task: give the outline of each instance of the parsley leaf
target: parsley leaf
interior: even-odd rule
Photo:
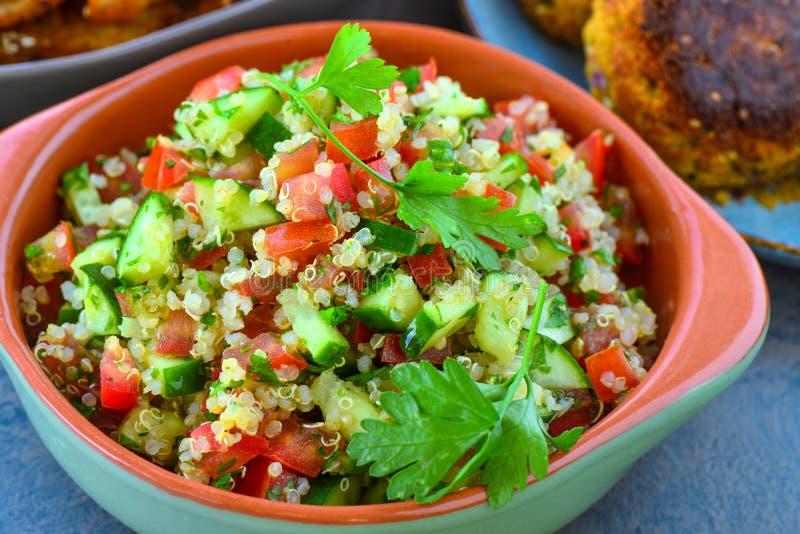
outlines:
[[[251,355],[250,359],[251,363],[248,367],[249,372],[256,376],[257,381],[273,385],[283,385],[274,370],[269,359],[264,354],[262,350],[257,350]]]
[[[344,24],[335,37],[323,66],[315,82],[311,87],[325,87],[348,104],[362,116],[377,115],[382,109],[381,98],[374,90],[385,89],[400,76],[396,67],[388,65],[381,58],[373,58],[354,63],[371,50],[371,35],[357,24]],[[304,93],[310,92],[307,88]]]
[[[475,262],[488,269],[497,269],[499,265],[497,252],[478,236],[486,237],[515,249],[525,248],[530,244],[521,236],[539,234],[547,228],[544,222],[535,212],[521,216],[515,208],[497,211],[498,199],[473,196],[449,196],[466,183],[466,177],[433,171],[433,162],[426,160],[415,163],[404,181],[394,184],[401,197],[397,216],[416,231],[424,225],[431,227],[439,234],[445,247],[452,248],[461,256],[471,262]]]
[[[559,293],[556,297],[554,297],[549,308],[548,317],[544,325],[547,328],[556,328],[564,326],[568,324],[570,320],[569,311],[567,307],[566,299],[563,294]]]

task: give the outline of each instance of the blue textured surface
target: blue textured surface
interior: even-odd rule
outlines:
[[[475,33],[483,39],[528,57],[564,76],[582,87],[587,87],[583,69],[584,57],[580,49],[556,42],[548,37],[528,21],[516,0],[460,0],[465,17]],[[715,208],[729,223],[746,237],[760,257],[800,268],[800,201],[780,204],[774,209],[768,209],[750,197],[741,202],[735,201],[723,206],[712,203]]]

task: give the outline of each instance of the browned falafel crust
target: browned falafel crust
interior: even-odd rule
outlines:
[[[712,2],[696,0],[594,0],[595,13],[585,30],[588,75],[595,95],[608,99],[618,113],[643,135],[669,165],[692,184],[700,188],[743,187],[776,181],[795,175],[800,163],[800,144],[796,142],[800,133],[800,0],[723,0]]]
[[[554,38],[576,46],[580,46],[582,29],[591,14],[591,0],[519,0],[528,16],[546,33]]]

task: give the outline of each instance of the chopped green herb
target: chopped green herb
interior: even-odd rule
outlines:
[[[569,282],[573,284],[579,282],[586,274],[586,270],[584,260],[582,256],[576,256],[573,260],[570,267],[569,278]]]
[[[37,246],[32,244],[25,245],[24,254],[26,259],[30,261],[35,258],[44,253],[43,249]]]

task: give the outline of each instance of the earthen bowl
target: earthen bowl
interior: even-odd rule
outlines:
[[[349,507],[319,507],[280,503],[232,494],[186,480],[133,454],[89,424],[49,382],[26,345],[16,304],[23,271],[23,246],[56,224],[59,211],[56,190],[59,174],[91,153],[116,151],[121,146],[138,147],[146,136],[162,131],[170,124],[172,112],[195,81],[233,63],[271,70],[295,59],[324,54],[340,23],[328,22],[277,27],[235,35],[191,48],[34,116],[0,134],[0,218],[1,283],[0,288],[2,360],[36,431],[65,470],[93,499],[126,524],[139,531],[248,531],[273,532],[368,531],[397,532],[459,530],[550,531],[570,521],[605,493],[639,457],[739,377],[761,347],[768,323],[769,305],[762,273],[748,246],[705,202],[681,183],[634,132],[582,90],[529,60],[466,36],[439,29],[399,23],[364,22],[383,58],[400,66],[425,62],[431,55],[437,58],[441,73],[459,79],[468,93],[495,101],[529,93],[548,101],[561,126],[577,140],[599,126],[616,135],[617,171],[633,193],[651,240],[642,274],[650,302],[658,314],[661,352],[648,376],[621,405],[585,434],[571,452],[552,457],[548,479],[532,483],[499,512],[489,508],[483,488],[477,487],[452,494],[433,505],[421,506],[411,502]]]

